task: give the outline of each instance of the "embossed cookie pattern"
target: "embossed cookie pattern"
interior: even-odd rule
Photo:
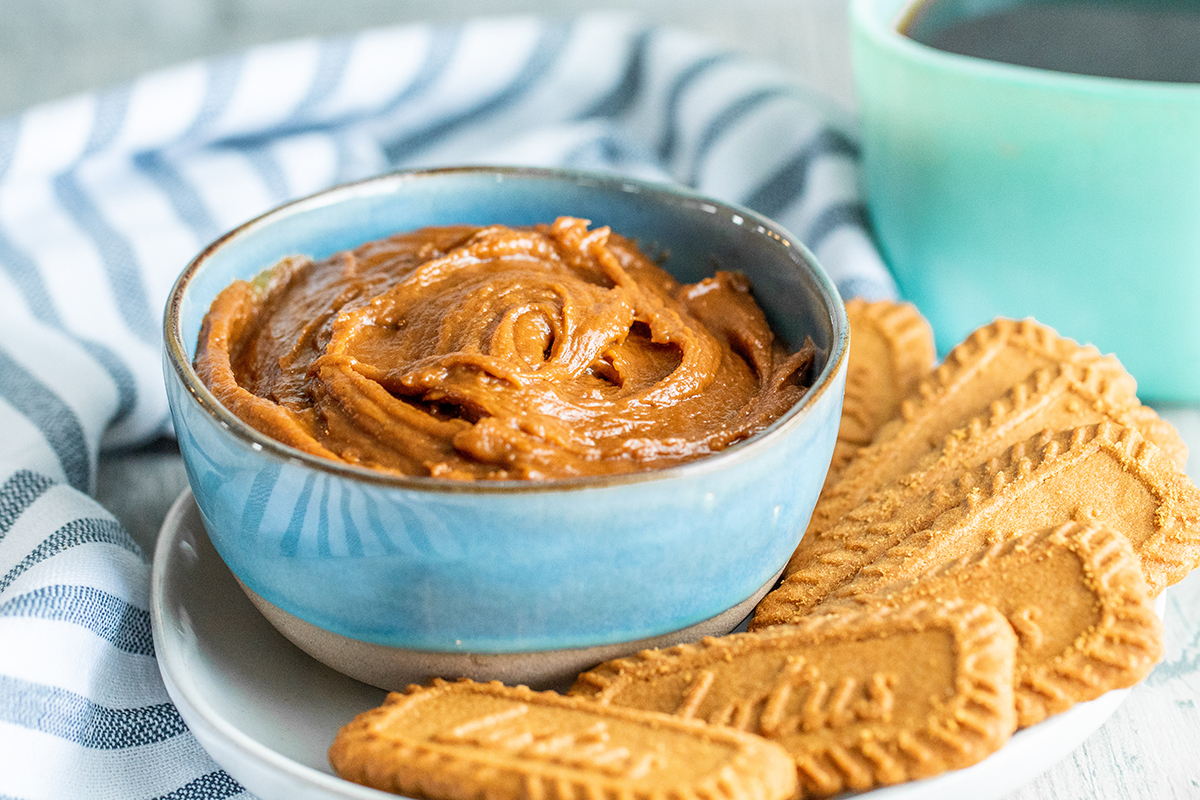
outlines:
[[[1015,673],[1015,699],[1020,727],[1032,725],[1077,703],[1097,698],[1109,690],[1130,687],[1148,674],[1162,654],[1162,624],[1155,612],[1137,559],[1127,538],[1098,524],[1071,523],[1015,536],[916,577],[889,585],[872,595],[834,596],[817,607],[813,613],[837,613],[856,608],[901,607],[917,601],[935,599],[989,604],[1005,615],[1018,637]]]
[[[1016,321],[1001,319],[979,329],[951,351],[943,363],[901,404],[901,415],[880,430],[871,446],[861,451],[822,496],[813,513],[806,538],[827,529],[868,498],[872,492],[913,471],[927,457],[941,450],[947,437],[977,418],[987,419],[989,408],[1012,388],[1039,370],[1053,369],[1063,364],[1090,365],[1094,371],[1092,381],[1109,380],[1108,393],[1110,404],[1124,405],[1119,396],[1133,402],[1136,385],[1115,359],[1102,357],[1093,347],[1084,347],[1031,320]],[[785,571],[790,574],[797,565],[789,564]]]
[[[786,574],[797,577],[793,583],[811,585],[815,603],[830,586],[840,584],[906,536],[931,525],[938,516],[964,500],[962,495],[951,490],[955,481],[966,479],[969,469],[1042,432],[1072,428],[1094,422],[1113,422],[1142,431],[1149,431],[1169,447],[1180,439],[1172,427],[1135,399],[1132,380],[1124,374],[1115,378],[1103,360],[1086,365],[1066,364],[1039,371],[1009,391],[1004,399],[993,403],[987,417],[978,417],[946,437],[940,452],[928,454],[913,472],[878,488],[837,523],[821,531],[809,530],[790,560]],[[843,481],[823,495],[831,499],[841,490],[864,493]],[[1045,524],[1069,518],[1069,509]]]
[[[878,586],[971,553],[1019,531],[1041,529],[1066,518],[1101,521],[1128,539],[1139,559],[1151,597],[1186,576],[1200,561],[1200,492],[1163,453],[1134,430],[1104,422],[1033,439],[1010,449],[1005,459],[982,465],[964,476],[953,487],[962,500],[940,516],[928,528],[911,535],[859,574],[862,588]]]
[[[1152,597],[1185,576],[1200,563],[1200,492],[1161,451],[1134,430],[1102,422],[1051,435],[1044,433],[1011,447],[1006,454],[963,474],[951,484],[940,486],[884,520],[865,520],[838,542],[841,549],[791,575],[759,604],[751,628],[775,624],[805,613],[844,586],[847,594],[870,594],[895,581],[912,577],[947,561],[966,556],[1019,532],[1044,528],[1068,519],[1101,521],[1130,540]]]
[[[428,688],[412,687],[405,694],[391,693],[382,706],[359,715],[340,731],[329,752],[330,762],[340,777],[379,789],[435,800],[550,800],[554,798],[661,798],[665,800],[785,800],[796,792],[796,771],[787,753],[773,743],[729,729],[713,728],[667,716],[595,704],[586,700],[492,683],[438,681]]]
[[[581,676],[571,692],[613,705],[653,710],[750,731],[781,743],[795,759],[803,796],[822,796],[925,777],[974,763],[1001,746],[1017,725],[1011,686],[1015,639],[1003,617],[989,607],[919,603],[899,610],[887,609],[807,619],[756,633],[736,634],[608,662]]]

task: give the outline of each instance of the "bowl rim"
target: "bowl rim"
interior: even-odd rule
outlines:
[[[760,452],[811,416],[811,410],[830,388],[849,356],[849,326],[842,300],[834,284],[810,250],[779,224],[743,206],[716,200],[682,186],[635,179],[616,174],[571,169],[503,166],[457,166],[393,171],[333,186],[275,207],[230,230],[203,248],[187,265],[172,285],[163,315],[164,355],[187,394],[216,424],[255,451],[287,463],[295,461],[333,477],[361,481],[395,489],[454,494],[504,494],[553,493],[668,480],[718,470]],[[706,212],[742,217],[747,228],[754,228],[798,252],[808,273],[831,321],[833,337],[826,363],[802,398],[766,428],[718,452],[672,467],[624,473],[539,480],[482,480],[472,481],[398,474],[330,460],[293,448],[255,429],[221,403],[198,376],[186,354],[180,322],[183,297],[191,281],[213,254],[234,240],[271,225],[275,220],[333,205],[344,200],[394,192],[406,183],[464,174],[493,175],[498,182],[508,178],[560,181],[632,193],[663,196],[702,207]]]
[[[885,17],[880,11],[881,0],[850,0],[849,14],[851,29],[880,48],[902,59],[931,70],[987,81],[1011,87],[1054,91],[1115,101],[1157,101],[1167,103],[1193,103],[1200,99],[1200,84],[1110,77],[1066,72],[1004,62],[941,50],[913,39],[902,32],[902,28],[925,6],[939,0],[899,0],[895,13]]]

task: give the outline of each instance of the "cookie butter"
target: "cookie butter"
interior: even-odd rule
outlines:
[[[603,227],[589,230],[587,220],[562,218],[534,229],[443,227],[398,234],[316,262],[299,256],[284,260],[251,282],[237,281],[216,297],[200,331],[195,369],[221,402],[258,431],[311,454],[394,473],[462,479],[544,479],[638,471],[675,465],[719,451],[769,425],[802,397],[813,354],[811,343],[793,354],[774,336],[743,275],[722,271],[695,284],[681,285],[629,241]]]

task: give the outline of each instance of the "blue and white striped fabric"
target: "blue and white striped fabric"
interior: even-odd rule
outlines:
[[[857,183],[857,149],[850,120],[773,69],[687,33],[651,28],[628,16],[596,14],[565,23],[522,18],[375,30],[344,39],[297,41],[154,73],[112,90],[47,104],[0,123],[0,797],[36,800],[83,798],[223,798],[245,794],[201,749],[172,706],[157,671],[148,621],[148,556],[91,496],[100,448],[138,445],[170,430],[160,370],[160,316],[169,286],[191,256],[218,234],[287,199],[391,168],[473,163],[575,166],[681,183],[772,216],[807,242],[846,295],[891,296],[895,289],[867,235]]]

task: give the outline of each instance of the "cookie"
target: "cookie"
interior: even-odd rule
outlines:
[[[975,331],[949,353],[945,361],[902,402],[900,416],[880,429],[873,443],[859,453],[821,497],[813,513],[806,536],[815,536],[836,524],[842,517],[865,501],[874,491],[916,470],[923,461],[943,449],[946,439],[958,436],[976,420],[989,421],[996,401],[1003,403],[1006,393],[1041,371],[1072,365],[1089,368],[1088,382],[1098,384],[1110,407],[1136,403],[1136,384],[1115,358],[1101,356],[1094,347],[1084,347],[1031,320],[1016,321],[999,319]],[[785,571],[789,575],[799,564],[789,564]]]
[[[492,683],[436,681],[429,687],[410,687],[405,694],[391,693],[382,706],[359,715],[339,732],[329,752],[330,763],[342,778],[375,788],[430,800],[563,800],[567,798],[662,798],[666,800],[785,800],[796,792],[796,772],[789,755],[774,743],[730,729],[718,728],[665,715],[597,704],[584,699]]]
[[[851,332],[851,340],[845,393],[838,437],[827,482],[831,482],[860,449],[870,444],[881,427],[899,414],[901,401],[915,389],[919,381],[931,372],[936,360],[936,352],[932,332],[927,322],[911,304],[888,301],[869,302],[856,297],[845,304]]]
[[[1020,534],[921,575],[885,587],[875,594],[839,599],[836,595],[815,608],[815,614],[844,612],[849,609],[899,608],[920,600],[940,600],[987,604],[1005,615],[1018,637],[1015,667],[1015,699],[1019,727],[1027,727],[1083,701],[1094,699],[1110,690],[1132,686],[1148,674],[1162,654],[1162,627],[1146,587],[1139,561],[1126,538],[1099,524],[1070,522],[1040,531]]]
[[[811,585],[816,600],[910,534],[930,526],[938,516],[963,501],[959,494],[948,489],[971,469],[1046,430],[1071,429],[1087,423],[1110,422],[1154,434],[1157,441],[1186,450],[1173,427],[1136,400],[1133,381],[1123,370],[1115,377],[1109,358],[1082,364],[1066,363],[1036,372],[993,404],[985,417],[978,417],[946,437],[939,452],[928,454],[913,471],[896,480],[875,486],[850,484],[848,476],[823,494],[822,503],[827,506],[847,497],[867,497],[836,524],[819,531],[809,530],[794,552],[785,571],[793,583]],[[1066,511],[1047,525],[1070,516]],[[763,600],[769,610],[772,600]]]
[[[888,520],[866,521],[839,542],[845,563],[833,553],[822,563],[813,562],[789,577],[759,604],[751,628],[776,624],[806,613],[822,600],[845,587],[845,594],[871,594],[898,580],[906,579],[951,560],[964,557],[1023,531],[1038,530],[1069,519],[1100,521],[1130,540],[1152,598],[1187,575],[1200,561],[1200,491],[1162,451],[1134,430],[1106,422],[1053,434],[1042,433],[1009,449],[1005,455],[966,472],[955,481],[931,491],[911,507],[897,509]],[[915,524],[944,508],[928,525]]]
[[[795,758],[802,796],[823,796],[926,777],[975,763],[1000,747],[1016,727],[1012,682],[1015,636],[1001,614],[983,605],[918,603],[901,609],[877,609],[841,615],[816,617],[754,633],[736,634],[608,662],[580,676],[571,692],[611,706],[627,706],[725,725],[761,735],[781,744]]]

